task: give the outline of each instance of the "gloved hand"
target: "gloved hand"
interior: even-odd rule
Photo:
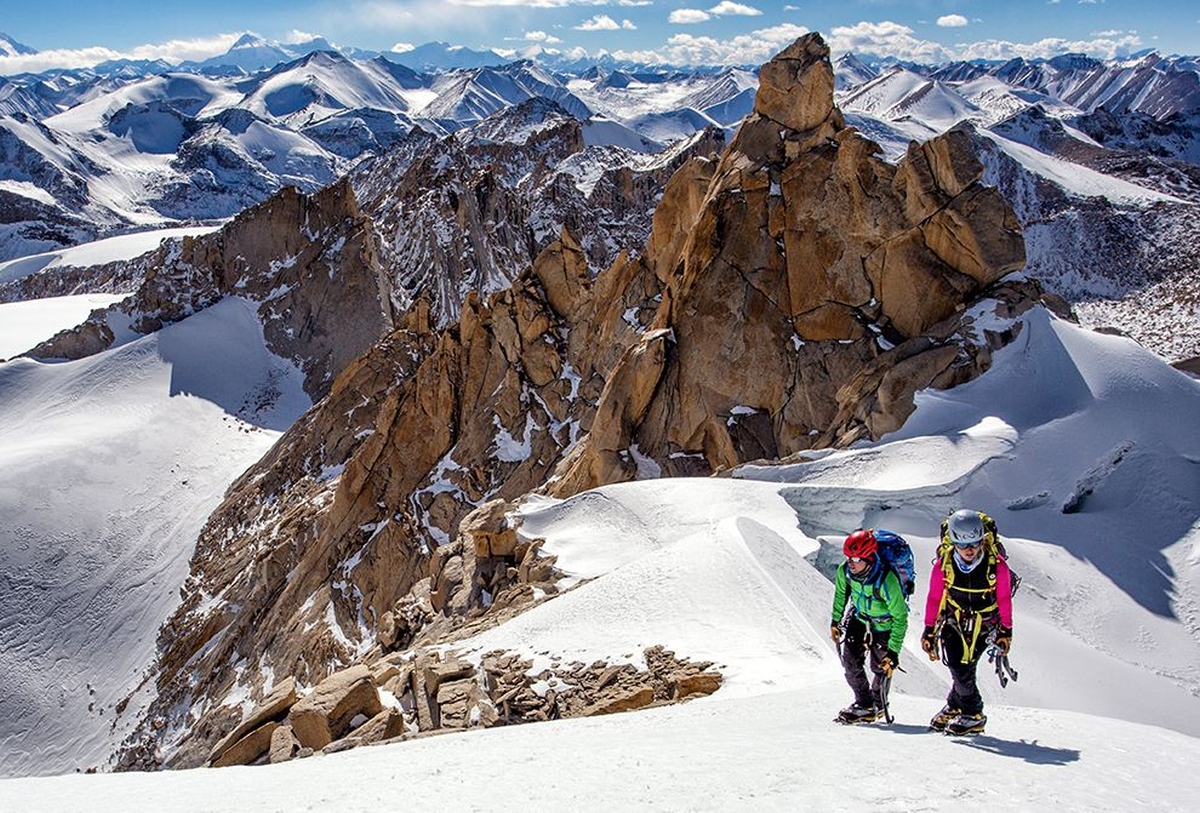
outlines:
[[[1004,626],[999,626],[997,630],[995,641],[995,645],[1000,652],[1006,656],[1009,652],[1011,647],[1012,629]]]
[[[839,624],[833,623],[830,627],[830,636],[835,644],[840,644],[842,639],[841,630]]]
[[[894,651],[889,650],[885,656],[881,661],[880,666],[885,676],[891,676],[894,670],[899,667],[899,653]]]
[[[938,642],[935,627],[931,626],[926,626],[921,637],[921,642],[922,648],[928,656],[931,661],[935,661],[939,660],[938,647]]]

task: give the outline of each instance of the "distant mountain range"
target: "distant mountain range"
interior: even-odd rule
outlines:
[[[386,54],[334,47],[320,37],[300,45],[281,45],[247,34],[224,55],[188,65],[116,62],[85,70],[59,70],[9,77],[0,83],[0,261],[118,233],[225,220],[290,185],[310,193],[350,173],[384,190],[387,172],[372,165],[406,168],[438,154],[453,158],[459,148],[430,146],[459,132],[472,144],[510,142],[505,130],[525,118],[506,113],[538,99],[580,124],[581,143],[561,154],[592,151],[563,165],[577,187],[590,190],[597,172],[643,171],[646,159],[709,128],[731,137],[753,105],[758,69],[653,67],[602,60],[566,62],[558,55],[534,49],[518,59],[437,43]],[[984,154],[996,156],[991,173],[1023,219],[1032,271],[1057,277],[1070,301],[1093,308],[1096,323],[1124,326],[1147,292],[1165,284],[1170,298],[1187,296],[1177,281],[1197,268],[1190,246],[1200,245],[1200,228],[1190,225],[1200,193],[1200,59],[1149,53],[1127,60],[1103,61],[1072,53],[1050,59],[917,65],[847,53],[835,62],[836,101],[853,125],[880,145],[889,161],[899,160],[913,140],[922,141],[956,126],[972,128]],[[557,210],[548,191],[538,206],[536,237],[506,234],[503,253],[514,258],[485,289],[503,283],[561,224],[585,222],[574,202]],[[1171,357],[1191,356],[1200,345],[1200,331],[1166,321],[1156,331],[1159,351]],[[648,228],[643,222],[615,242],[597,232],[580,234],[598,267]],[[0,40],[6,54],[33,51],[6,37]],[[433,265],[403,249],[395,257],[428,269]],[[425,176],[449,182],[453,174],[430,164]],[[510,178],[504,188],[515,191],[542,181]],[[454,316],[457,294],[444,298],[441,317]],[[429,221],[420,227],[438,235],[454,225]],[[454,241],[440,237],[428,244],[448,246]]]

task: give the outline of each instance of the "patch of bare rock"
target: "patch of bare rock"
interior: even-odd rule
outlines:
[[[281,762],[318,753],[331,753],[365,745],[395,742],[434,734],[571,717],[586,717],[636,710],[712,694],[721,686],[722,676],[708,662],[692,663],[659,646],[644,650],[645,669],[630,663],[557,663],[533,673],[531,660],[516,653],[489,652],[476,661],[434,648],[392,654],[333,673],[301,697],[291,677],[274,687],[266,699],[213,746],[206,763],[213,767]]]

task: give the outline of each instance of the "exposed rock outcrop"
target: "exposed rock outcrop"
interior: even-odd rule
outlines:
[[[657,645],[643,651],[643,664],[598,662],[591,664],[554,662],[551,667],[534,672],[530,661],[514,653],[490,652],[470,661],[454,652],[444,655],[436,650],[420,650],[404,656],[393,655],[331,675],[303,699],[288,708],[268,703],[254,711],[213,749],[206,764],[215,767],[281,762],[310,755],[464,729],[617,713],[709,695],[721,688],[722,678],[707,662],[692,663]]]
[[[268,348],[281,357],[295,361],[305,374],[305,390],[316,399],[327,393],[333,378],[394,328],[389,281],[380,268],[369,222],[360,212],[348,182],[343,180],[310,197],[290,188],[242,214],[220,232],[163,244],[144,264],[148,272],[132,296],[104,311],[95,312],[85,324],[61,333],[28,352],[34,358],[80,358],[110,347],[115,339],[113,324],[128,325],[136,333],[146,334],[180,320],[228,296],[240,296],[257,304]]]
[[[554,593],[554,564],[541,558],[538,543],[511,534],[505,504],[537,488],[562,496],[605,483],[658,474],[706,474],[747,461],[874,437],[904,423],[918,388],[959,384],[987,368],[992,349],[1013,337],[977,331],[963,308],[987,293],[1008,314],[1039,301],[1035,284],[995,285],[1024,262],[1023,245],[1010,208],[980,180],[983,168],[960,133],[913,146],[898,167],[883,163],[874,144],[848,128],[833,103],[828,51],[818,36],[800,39],[764,68],[756,109],[718,160],[694,158],[667,183],[644,253],[623,256],[593,279],[583,247],[566,229],[506,291],[466,297],[458,324],[439,331],[432,307],[418,299],[393,333],[343,370],[324,401],[283,437],[267,458],[235,483],[201,535],[181,608],[160,633],[159,697],[131,754],[155,753],[156,734],[199,697],[217,701],[236,689],[259,696],[259,686],[239,686],[232,664],[249,663],[246,676],[270,670],[312,687],[342,666],[431,642],[452,640]],[[211,702],[178,750],[155,757],[179,765],[198,764],[220,734],[238,723],[219,702]],[[420,690],[444,719],[459,720],[482,699],[472,688],[435,677],[445,695]],[[595,700],[613,709],[645,702],[644,686],[630,686],[626,698]],[[708,685],[698,678],[672,690],[682,696]]]
[[[873,392],[854,380],[867,365],[925,370],[922,376],[896,372],[886,404],[888,419],[874,424],[898,426],[912,410],[911,394],[952,367],[973,366],[973,344],[949,341],[958,325],[941,325],[988,286],[1025,262],[1017,219],[995,190],[979,182],[984,170],[963,133],[950,132],[923,145],[914,145],[896,168],[879,159],[877,146],[845,126],[827,91],[833,84],[824,46],[817,37],[806,37],[784,51],[763,71],[755,109],[713,171],[699,211],[683,218],[692,225],[683,246],[655,271],[664,284],[663,303],[651,326],[670,330],[671,342],[655,381],[644,381],[645,354],[630,353],[608,374],[609,386],[636,371],[637,386],[607,393],[615,403],[639,407],[640,417],[599,408],[590,432],[563,467],[558,494],[609,482],[618,471],[631,475],[634,466],[611,463],[632,447],[674,472],[675,462],[701,456],[709,470],[730,467],[753,456],[780,457],[816,445],[843,444],[875,432],[855,407]],[[785,84],[799,76],[814,93]],[[635,393],[654,392],[643,407]]]

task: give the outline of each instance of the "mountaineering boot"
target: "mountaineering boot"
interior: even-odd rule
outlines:
[[[983,733],[987,718],[983,713],[969,714],[964,713],[952,720],[945,726],[944,733],[951,735],[970,735]]]
[[[846,724],[868,723],[873,722],[879,717],[879,711],[877,707],[873,705],[861,705],[856,702],[840,712],[835,721]]]
[[[945,731],[947,725],[961,714],[960,710],[952,707],[947,704],[931,720],[929,724],[930,729],[939,732]]]

